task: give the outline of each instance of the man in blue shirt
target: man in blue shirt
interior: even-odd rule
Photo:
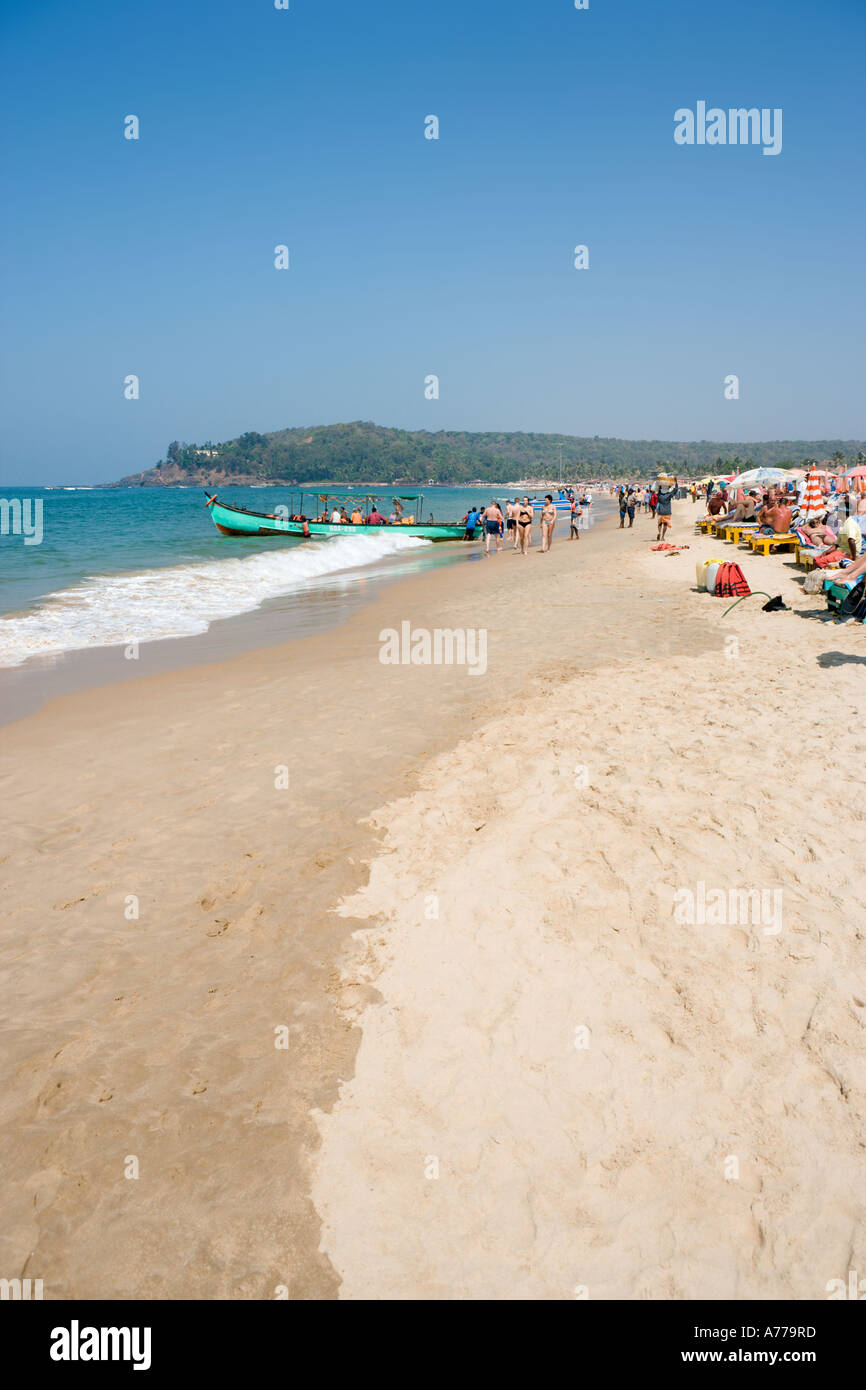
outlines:
[[[475,531],[479,521],[479,513],[476,507],[472,506],[465,517],[465,531],[463,539],[468,540],[474,539]]]

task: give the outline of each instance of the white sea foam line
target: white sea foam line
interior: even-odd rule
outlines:
[[[374,536],[347,536],[239,558],[121,575],[97,576],[75,587],[47,595],[32,613],[0,619],[0,666],[17,666],[33,656],[140,641],[204,634],[213,621],[253,610],[265,600],[307,586],[319,577],[374,562],[398,553],[433,544],[421,538],[386,534]]]

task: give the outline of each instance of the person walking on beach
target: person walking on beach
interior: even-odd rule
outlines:
[[[672,499],[677,495],[678,485],[676,476],[672,480],[666,475],[659,478],[659,482],[657,503],[658,517],[657,541],[663,541],[672,521]]]
[[[493,501],[482,513],[485,532],[485,554],[489,556],[491,541],[495,536],[497,552],[501,551],[502,547],[503,515],[497,503]]]
[[[580,526],[582,514],[582,509],[581,505],[576,498],[572,497],[571,502],[570,525],[570,539],[580,539]]]
[[[629,529],[633,528],[636,508],[638,504],[638,494],[630,489],[626,499],[627,505],[627,511],[629,519]]]
[[[619,529],[624,529],[628,505],[627,494],[625,487],[621,487],[619,493],[619,510],[620,518]]]
[[[518,549],[518,537],[516,517],[519,509],[519,503],[517,499],[506,501],[506,531],[511,537],[513,544],[513,549]]]
[[[557,512],[551,494],[546,494],[545,499],[545,504],[541,512],[541,524],[542,538],[541,553],[545,553],[551,548]]]
[[[531,541],[531,537],[533,518],[533,507],[529,497],[525,496],[518,509],[516,518],[519,547],[522,554],[527,556]]]

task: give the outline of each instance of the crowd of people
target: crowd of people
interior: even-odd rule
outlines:
[[[822,494],[819,510],[804,508],[804,484],[771,485],[729,497],[725,484],[707,484],[707,516],[713,518],[718,525],[739,524],[754,527],[757,533],[769,536],[795,534],[823,569],[838,558],[841,566],[858,560],[866,547],[866,493],[831,490]]]
[[[620,530],[633,528],[636,515],[642,510],[650,514],[657,524],[657,541],[663,541],[672,523],[672,503],[682,490],[676,476],[661,474],[654,483],[645,487],[639,485],[621,484],[616,488],[620,518]]]
[[[504,513],[499,503],[493,500],[485,507],[471,506],[463,518],[464,540],[474,540],[478,527],[482,528],[486,555],[503,550],[510,538],[512,550],[526,556],[532,544],[532,530],[536,506],[529,496],[506,500]],[[588,491],[578,495],[571,488],[560,492],[561,504],[568,502],[569,538],[579,540],[592,499]],[[548,553],[552,545],[557,518],[566,511],[564,505],[556,506],[552,494],[547,493],[539,513],[541,536],[540,554]]]
[[[355,503],[350,514],[344,505],[335,505],[330,513],[326,510],[312,519],[318,522],[337,524],[397,525],[402,523],[404,509],[402,501],[396,497],[392,499],[392,509],[388,517],[380,512],[376,500],[372,501],[370,511],[365,515],[359,504]]]

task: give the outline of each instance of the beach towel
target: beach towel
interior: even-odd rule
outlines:
[[[750,595],[751,590],[739,565],[733,562],[725,562],[720,566],[716,576],[715,591],[716,596],[729,597],[738,597]]]
[[[815,557],[815,564],[821,569],[838,566],[840,560],[851,557],[844,555],[840,549],[836,548],[819,555]]]

